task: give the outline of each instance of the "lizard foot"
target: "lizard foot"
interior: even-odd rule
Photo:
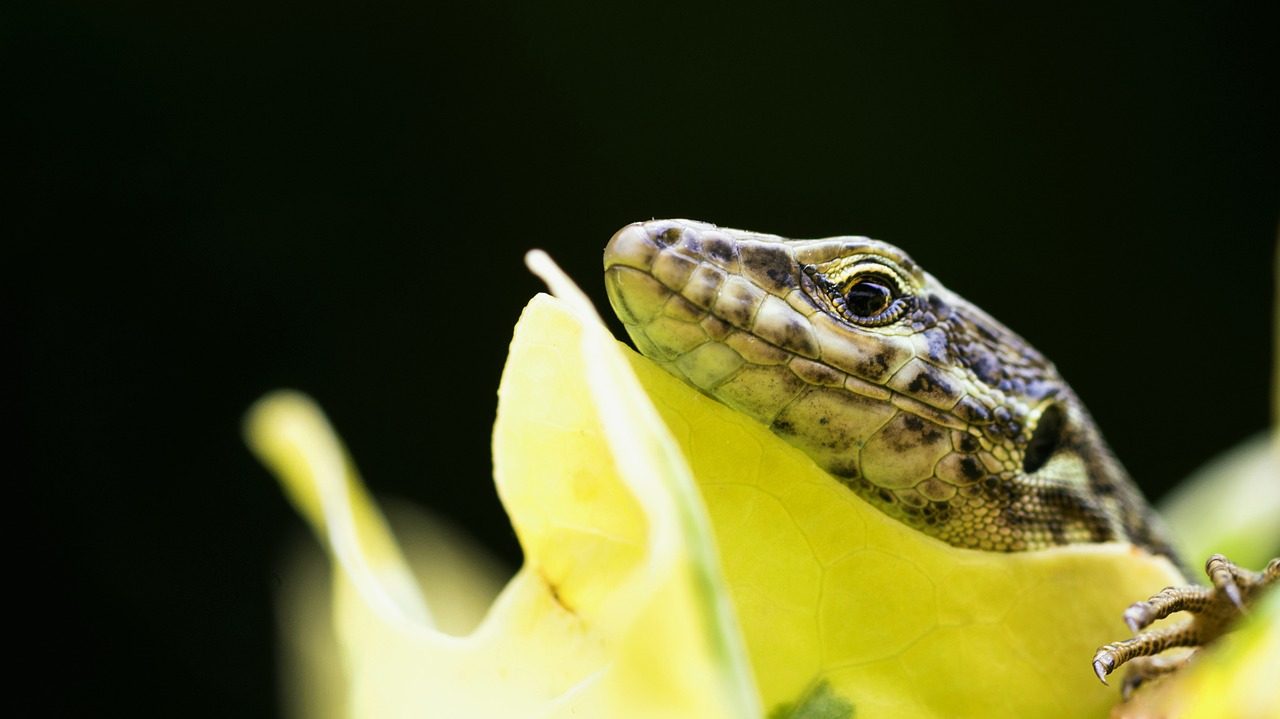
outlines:
[[[1224,556],[1215,554],[1207,560],[1205,568],[1213,587],[1190,586],[1166,588],[1148,600],[1131,605],[1122,616],[1135,637],[1100,647],[1094,656],[1093,667],[1096,674],[1105,685],[1107,675],[1126,663],[1130,665],[1121,693],[1127,699],[1133,690],[1141,684],[1172,672],[1187,662],[1191,654],[1175,657],[1156,656],[1173,647],[1203,647],[1225,633],[1235,619],[1246,612],[1249,605],[1262,589],[1280,580],[1280,558],[1272,559],[1261,573],[1241,569]],[[1142,631],[1154,622],[1180,611],[1190,612],[1191,618],[1174,626]]]

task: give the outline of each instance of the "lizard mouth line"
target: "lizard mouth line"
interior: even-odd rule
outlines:
[[[619,263],[611,263],[606,269],[606,275],[633,276],[650,283],[655,294],[648,299],[656,307],[653,316],[663,315],[661,307],[674,298],[697,308],[697,315],[682,317],[691,326],[697,325],[708,317],[732,327],[757,342],[791,358],[801,357],[818,362],[822,361],[821,357],[809,358],[742,327],[744,318],[730,316],[717,310],[717,303],[695,304],[678,288],[672,286],[650,271]],[[1031,412],[1027,424],[1030,430],[1020,468],[1024,475],[1032,475],[1041,470],[1060,449],[1068,418],[1056,391]],[[948,412],[923,404],[910,395],[887,387],[882,387],[889,401],[899,409],[939,425],[948,426]],[[714,397],[715,391],[688,380],[704,393]],[[647,335],[646,322],[638,322],[637,329]],[[824,312],[822,308],[814,306],[813,312]],[[754,317],[747,317],[746,324],[750,323]],[[765,424],[771,424],[772,417]]]
[[[625,283],[625,277],[630,276],[649,282],[653,292],[662,293],[661,297],[651,295],[645,300],[658,309],[643,313],[635,311],[635,305],[627,304],[636,320],[629,331],[640,333],[658,343],[648,330],[648,321],[640,318],[646,315],[653,317],[663,316],[662,306],[674,298],[697,308],[697,317],[681,316],[689,326],[697,326],[707,318],[712,318],[773,351],[787,356],[786,360],[772,359],[768,365],[785,365],[797,358],[807,362],[822,363],[821,356],[806,356],[741,326],[742,318],[729,316],[716,310],[716,302],[709,305],[696,304],[679,289],[674,288],[650,271],[619,263],[606,266],[606,284],[613,294],[615,287]],[[846,373],[841,370],[833,370],[870,389],[859,392],[847,389],[851,393],[874,398],[936,425],[956,429],[962,428],[949,412],[926,404],[906,393]],[[714,388],[708,388],[695,381],[678,368],[672,367],[670,371],[683,376],[685,380],[708,396],[717,397]],[[759,420],[767,426],[772,426],[777,418],[776,414]],[[812,306],[813,314],[825,312],[821,307]],[[879,429],[881,422],[867,428],[873,430]],[[619,290],[619,303],[626,302]],[[636,349],[643,354],[649,354],[637,345]],[[753,365],[750,359],[743,357],[747,365]],[[633,333],[632,342],[637,342]],[[677,352],[681,357],[685,352]]]

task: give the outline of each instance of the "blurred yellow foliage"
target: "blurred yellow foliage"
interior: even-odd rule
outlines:
[[[1104,717],[1119,695],[1096,681],[1089,664],[1094,648],[1124,635],[1121,612],[1128,603],[1181,580],[1170,563],[1119,545],[1080,546],[1018,555],[959,550],[913,531],[871,508],[771,432],[689,388],[609,337],[585,299],[547,262],[540,269],[565,301],[541,295],[532,300],[517,326],[502,384],[494,442],[495,480],[525,552],[525,562],[470,632],[458,637],[440,625],[431,586],[484,584],[455,562],[418,582],[324,416],[309,399],[288,391],[266,397],[250,412],[246,427],[250,445],[275,472],[328,553],[331,589],[301,577],[281,603],[296,663],[293,709],[310,716],[588,717]],[[1259,641],[1275,643],[1275,620]]]

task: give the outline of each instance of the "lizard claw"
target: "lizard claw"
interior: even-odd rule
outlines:
[[[1093,663],[1093,668],[1097,677],[1104,685],[1108,685],[1106,677],[1110,672],[1114,670],[1114,664],[1108,656],[1103,656],[1103,651],[1107,648],[1103,647],[1095,656]]]
[[[1093,660],[1093,668],[1100,681],[1106,684],[1105,676],[1127,663],[1132,663],[1123,691],[1126,698],[1132,689],[1153,678],[1171,673],[1184,664],[1190,655],[1175,658],[1157,655],[1173,647],[1200,647],[1208,644],[1224,633],[1262,589],[1280,581],[1280,558],[1273,559],[1261,574],[1241,569],[1221,555],[1214,555],[1205,563],[1212,587],[1167,587],[1146,601],[1134,603],[1123,614],[1123,619],[1135,637],[1099,647]],[[1147,631],[1141,631],[1156,621],[1182,611],[1189,613],[1191,618],[1176,625]]]
[[[1242,613],[1246,613],[1246,608],[1242,599],[1240,589],[1236,581],[1235,574],[1240,570],[1222,554],[1214,554],[1207,559],[1205,566],[1205,570],[1214,587],[1222,591],[1238,609]]]
[[[1136,635],[1153,621],[1153,606],[1148,602],[1137,602],[1126,609],[1123,614],[1123,618],[1131,633]]]

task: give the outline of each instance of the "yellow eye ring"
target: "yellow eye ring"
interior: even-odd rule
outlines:
[[[878,263],[870,262],[861,262],[837,272],[835,278],[822,273],[817,266],[810,265],[803,268],[822,292],[837,316],[855,325],[866,327],[884,326],[895,322],[915,306],[915,298],[892,270]]]

